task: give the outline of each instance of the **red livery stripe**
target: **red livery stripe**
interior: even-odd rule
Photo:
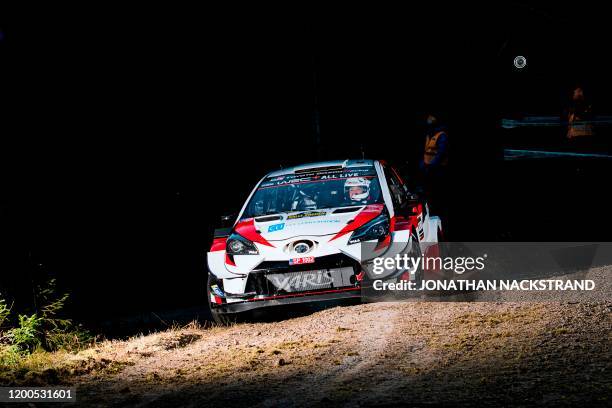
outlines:
[[[329,241],[331,241],[341,237],[348,233],[353,231],[364,225],[375,218],[382,213],[384,206],[383,204],[373,204],[365,207],[356,217],[353,221],[349,223],[339,232]]]
[[[215,238],[213,241],[210,251],[211,252],[221,251],[226,249],[226,242],[227,238],[223,237],[225,238]]]
[[[391,235],[389,234],[383,240],[378,243],[375,249],[375,251],[377,251],[389,246],[391,242]]]
[[[253,242],[259,243],[266,246],[275,247],[270,243],[258,233],[255,227],[253,218],[248,219],[238,223],[235,228],[235,232],[239,234],[245,238]]]
[[[236,266],[235,262],[233,261],[232,257],[230,257],[226,252],[225,259],[225,263],[231,266]]]

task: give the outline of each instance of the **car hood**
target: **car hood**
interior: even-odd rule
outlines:
[[[283,213],[268,216],[257,217],[251,220],[255,230],[265,241],[281,241],[301,236],[318,236],[333,235],[354,230],[379,215],[383,210],[383,204],[375,204],[364,206],[335,208],[319,210]],[[236,231],[240,233],[239,227]]]

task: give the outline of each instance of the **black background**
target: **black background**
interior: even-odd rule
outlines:
[[[605,239],[603,232],[582,228],[579,235],[558,235],[578,218],[608,206],[599,198],[584,202],[582,179],[575,179],[576,163],[562,164],[560,170],[544,162],[511,169],[522,177],[508,192],[498,125],[500,118],[517,113],[559,114],[574,84],[587,83],[598,111],[610,114],[609,43],[602,6],[582,2],[567,10],[550,1],[535,8],[514,1],[491,6],[433,5],[396,9],[347,6],[340,11],[313,5],[299,9],[226,9],[144,6],[137,7],[81,6],[17,9],[2,8],[0,26],[4,37],[0,43],[2,101],[0,233],[2,237],[1,280],[10,293],[24,289],[41,273],[56,276],[61,287],[71,291],[74,311],[96,318],[158,308],[172,308],[202,303],[210,232],[221,214],[237,212],[255,183],[268,171],[300,162],[365,156],[390,160],[410,171],[422,151],[422,114],[431,109],[442,113],[451,130],[456,165],[454,203],[465,225],[457,239],[487,240],[504,238],[566,240]],[[511,64],[515,55],[526,55],[529,67],[519,71]],[[524,220],[548,219],[545,235]],[[543,186],[550,186],[545,195],[533,197]],[[320,136],[313,130],[316,117],[320,122]],[[553,189],[559,199],[547,201]],[[507,211],[522,214],[508,219]]]

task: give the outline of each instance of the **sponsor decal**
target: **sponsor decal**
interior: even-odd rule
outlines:
[[[334,278],[329,272],[321,270],[322,271],[313,271],[291,274],[285,274],[269,275],[268,278],[277,288],[289,292],[294,292],[308,290],[313,290],[331,287],[334,282]]]
[[[271,233],[271,232],[280,231],[284,229],[285,224],[284,223],[280,223],[278,224],[270,225],[268,228],[268,232]]]
[[[302,258],[293,258],[289,260],[289,264],[292,265],[297,265],[314,263],[315,261],[315,257],[304,257]]]
[[[288,220],[293,219],[298,219],[310,217],[315,217],[324,216],[328,213],[324,212],[310,211],[312,212],[307,212],[289,215],[287,218]]]
[[[313,290],[347,288],[356,288],[355,273],[352,267],[330,269],[301,271],[271,274],[267,274],[266,278],[276,287],[287,292],[300,292]]]
[[[268,181],[281,181],[285,179],[285,176],[280,176],[272,178]]]
[[[211,287],[211,291],[217,296],[220,297],[225,297],[225,295],[218,286],[219,285],[212,285]]]
[[[333,220],[316,220],[293,223],[286,225],[287,228],[305,225],[320,224],[336,223],[340,223],[340,220],[336,219],[331,219]]]
[[[375,171],[373,167],[364,167],[341,171],[336,170],[306,173],[295,175],[291,175],[279,176],[266,179],[260,186],[259,188],[274,187],[291,184],[314,182],[320,182],[330,180],[346,179],[356,177],[374,178],[376,175]]]

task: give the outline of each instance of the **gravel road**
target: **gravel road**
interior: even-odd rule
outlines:
[[[425,303],[402,303],[396,302],[337,307],[280,322],[236,324],[230,327],[188,327],[134,338],[128,341],[109,341],[74,356],[70,364],[59,370],[59,381],[76,386],[80,403],[104,406],[238,406],[265,407],[288,406],[389,406],[405,403],[416,405],[438,404],[496,406],[608,405],[612,388],[611,351],[612,302],[571,302],[537,303],[517,302]]]

